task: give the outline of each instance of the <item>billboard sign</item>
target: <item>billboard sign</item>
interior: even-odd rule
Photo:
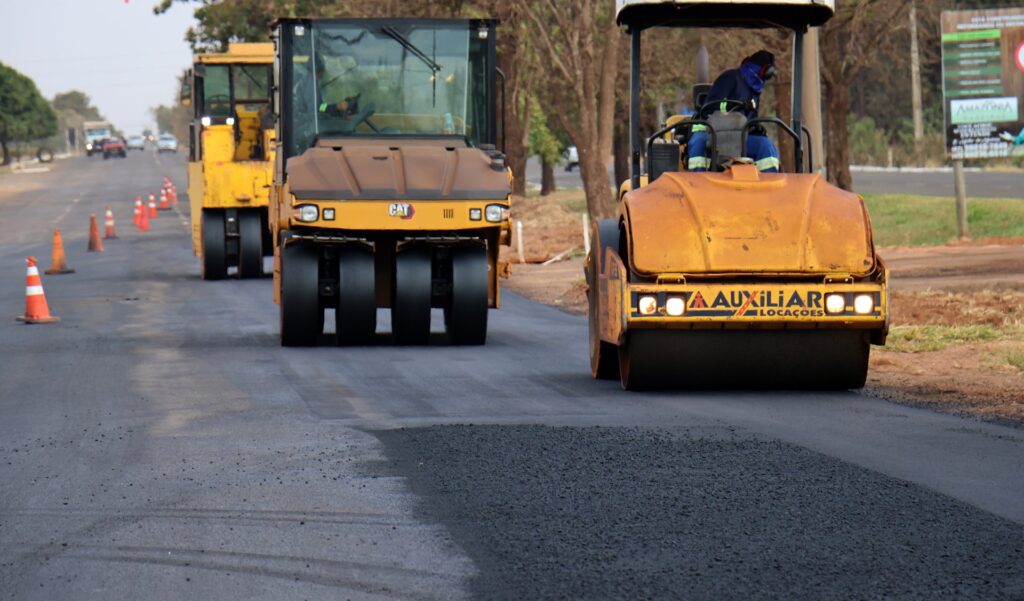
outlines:
[[[965,11],[944,11],[941,16],[942,42],[942,67],[947,149],[952,159],[993,158],[1024,155],[1024,8],[1009,8]]]

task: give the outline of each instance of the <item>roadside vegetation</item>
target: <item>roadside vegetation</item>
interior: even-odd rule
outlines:
[[[953,198],[901,195],[866,194],[865,198],[872,222],[876,244],[883,246],[906,246],[939,245],[955,241],[957,236],[955,204]],[[973,239],[1024,237],[1024,201],[1009,199],[970,199],[968,205],[968,225]]]

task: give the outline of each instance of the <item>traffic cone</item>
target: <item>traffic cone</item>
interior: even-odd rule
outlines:
[[[169,210],[170,208],[166,186],[161,188],[160,195],[159,207],[157,207],[161,210]]]
[[[45,297],[35,258],[31,256],[27,258],[26,303],[25,315],[16,317],[18,320],[30,324],[42,324],[60,322],[59,318],[51,315]]]
[[[149,215],[147,211],[143,208],[140,212],[141,213],[140,218],[138,229],[141,232],[147,232],[150,230]]]
[[[137,195],[135,199],[134,208],[134,224],[137,228],[140,225],[142,213],[143,213],[143,206],[141,196]]]
[[[154,194],[150,192],[148,199],[148,217],[152,218],[156,218],[158,216],[156,204]]]
[[[44,272],[49,275],[73,273],[76,271],[67,266],[65,254],[62,239],[59,228],[55,228],[54,231],[51,267]]]
[[[174,184],[169,177],[165,177],[165,186],[167,190],[168,198],[172,205],[176,205],[178,201],[176,192],[176,188]]]
[[[90,216],[89,235],[87,252],[104,252],[102,241],[100,238],[95,213]]]
[[[117,239],[114,216],[111,208],[108,204],[105,211],[105,226],[104,239]]]

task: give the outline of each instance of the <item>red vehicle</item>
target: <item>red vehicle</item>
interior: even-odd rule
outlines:
[[[102,148],[103,156],[104,159],[108,159],[112,156],[118,156],[123,159],[127,156],[126,147],[124,140],[120,138],[109,138],[104,141]]]

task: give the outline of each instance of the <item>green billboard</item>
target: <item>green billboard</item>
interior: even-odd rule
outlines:
[[[942,68],[947,148],[952,159],[991,158],[1024,155],[1024,8],[944,11],[941,17]]]

